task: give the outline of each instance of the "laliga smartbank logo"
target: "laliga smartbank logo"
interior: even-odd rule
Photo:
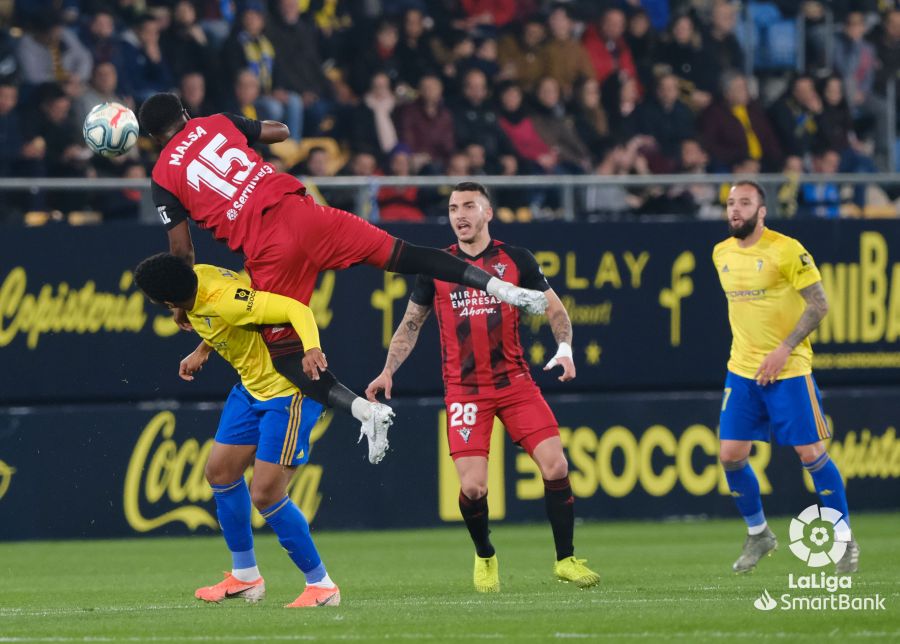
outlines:
[[[852,578],[848,575],[831,575],[821,572],[805,575],[788,574],[788,589],[792,592],[786,592],[775,598],[765,589],[753,602],[753,606],[760,611],[822,610],[854,611],[867,610],[886,610],[884,599],[879,593],[873,596],[851,596]],[[810,568],[818,568],[837,563],[844,556],[851,538],[850,528],[842,518],[841,513],[833,509],[813,505],[808,507],[792,520],[789,529],[790,551]]]
[[[818,568],[837,562],[843,557],[850,539],[850,528],[842,518],[842,514],[835,509],[813,505],[807,508],[791,521],[789,534],[791,542],[790,549],[793,554],[812,568]]]

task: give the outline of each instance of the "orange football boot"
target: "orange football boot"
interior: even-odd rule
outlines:
[[[288,608],[311,607],[338,606],[340,603],[340,592],[338,587],[324,588],[316,586],[308,585],[300,596],[293,602],[285,606]]]
[[[224,580],[214,585],[200,588],[195,591],[195,597],[208,602],[220,602],[225,599],[242,598],[249,602],[255,602],[265,598],[265,584],[262,576],[251,582],[245,582],[237,579],[229,572],[224,572]]]

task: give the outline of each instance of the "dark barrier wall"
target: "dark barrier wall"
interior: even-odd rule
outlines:
[[[0,413],[0,539],[52,538],[179,534],[217,529],[210,491],[202,476],[220,411],[218,404],[161,406],[115,405],[8,409]],[[608,394],[604,395],[551,397],[571,465],[571,479],[578,515],[588,519],[701,515],[737,516],[716,460],[716,424],[722,396],[711,394]],[[431,526],[458,519],[456,476],[446,451],[445,414],[438,398],[396,403],[397,421],[391,437],[392,449],[380,466],[370,466],[356,441],[357,429],[347,418],[325,417],[316,428],[310,464],[300,469],[289,491],[318,528]],[[829,451],[846,477],[851,510],[900,508],[900,442],[896,438],[898,389],[869,390],[826,393],[825,406],[836,435]],[[527,455],[511,444],[499,425],[495,426],[489,487],[492,516],[497,519],[540,521],[544,518],[543,487],[539,473]],[[816,500],[791,449],[758,444],[752,460],[758,474],[769,514],[795,514]],[[418,491],[397,506],[398,492]]]
[[[178,361],[197,344],[194,336],[177,332],[168,315],[144,302],[133,286],[130,270],[138,260],[166,247],[162,227],[110,226],[99,228],[7,229],[0,267],[0,405],[36,401],[128,401],[164,398],[218,399],[231,382],[230,371],[216,360],[195,383],[186,384],[175,377]],[[710,258],[713,245],[725,235],[725,223],[629,223],[593,225],[553,223],[493,228],[496,238],[532,249],[574,320],[579,379],[565,386],[538,372],[537,379],[549,391],[716,389],[721,385],[730,341],[724,300]],[[900,383],[900,221],[811,221],[775,223],[778,229],[801,240],[819,263],[832,310],[815,339],[817,377],[823,385]],[[380,371],[389,339],[404,310],[410,289],[407,279],[361,266],[341,273],[324,273],[313,301],[331,366],[350,386],[362,388]],[[416,352],[395,379],[398,394],[435,395],[441,391],[435,323],[429,322]],[[526,318],[522,326],[526,352],[533,365],[541,365],[552,355],[555,345],[545,319]],[[414,242],[444,246],[453,240],[449,226],[436,225],[391,226],[389,230]],[[203,231],[195,231],[198,260],[237,268],[240,260]]]

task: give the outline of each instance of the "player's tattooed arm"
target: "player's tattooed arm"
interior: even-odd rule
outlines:
[[[547,314],[552,332],[557,344],[563,343],[572,344],[573,332],[571,321],[566,309],[560,299],[552,289],[545,292],[548,300],[548,305]]]
[[[828,306],[827,297],[822,282],[817,282],[799,291],[806,303],[806,307],[795,328],[784,342],[792,349],[805,339],[811,332],[817,328],[828,312]]]
[[[391,374],[395,373],[412,351],[418,339],[422,326],[431,312],[432,307],[420,305],[410,301],[404,316],[391,341],[384,370]]]

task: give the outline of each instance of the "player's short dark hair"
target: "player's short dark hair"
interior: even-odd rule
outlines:
[[[163,134],[170,128],[179,122],[182,117],[184,108],[179,97],[172,93],[159,93],[148,98],[141,106],[139,112],[139,121],[144,130],[154,136]]]
[[[134,279],[140,289],[152,300],[159,303],[166,302],[177,303],[187,301],[195,295],[198,283],[197,276],[186,261],[169,253],[159,253],[143,260],[136,268],[134,272]]]
[[[745,186],[749,186],[755,189],[758,195],[760,206],[766,206],[766,194],[765,190],[758,182],[751,180],[741,180],[734,183],[731,187]]]
[[[490,196],[486,187],[478,182],[466,181],[468,182],[461,182],[455,185],[452,192],[456,192],[471,191],[481,193],[490,203]]]

